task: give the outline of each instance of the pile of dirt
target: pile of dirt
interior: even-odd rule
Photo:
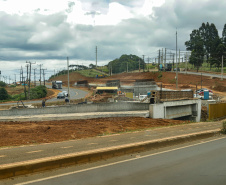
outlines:
[[[89,137],[102,136],[107,134],[122,133],[120,132],[134,131],[156,127],[176,125],[187,123],[188,122],[177,120],[155,119],[135,117],[131,118],[125,117],[123,118],[102,118],[82,120],[51,121],[33,122],[0,122],[0,147],[5,146],[27,145],[37,143],[35,144],[43,143],[58,142],[68,140],[85,138]]]
[[[213,89],[214,90],[221,92],[226,92],[226,86],[220,85],[216,86],[214,86]]]

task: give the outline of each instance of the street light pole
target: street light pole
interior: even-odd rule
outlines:
[[[70,102],[70,88],[69,75],[69,58],[67,56],[67,62],[68,76],[68,94],[69,104]]]
[[[176,32],[176,89],[178,89],[178,72],[177,59],[177,30]]]

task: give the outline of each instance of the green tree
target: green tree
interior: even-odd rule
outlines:
[[[1,87],[3,88],[0,88],[0,100],[5,100],[9,98],[8,92],[7,92],[5,88]]]
[[[204,50],[204,41],[202,37],[201,32],[198,30],[193,30],[191,34],[190,35],[190,40],[184,43],[186,44],[187,50],[193,51],[191,53],[191,58],[190,56],[189,62],[195,66],[198,72],[199,69],[203,62],[205,53]]]
[[[0,82],[0,87],[6,87],[7,84],[5,82],[1,81]]]
[[[90,65],[89,63],[89,68],[92,69],[96,67],[95,65],[91,63]]]
[[[112,72],[115,73],[119,73],[127,71],[127,64],[128,66],[129,71],[135,70],[139,69],[139,60],[140,62],[140,67],[141,69],[145,68],[145,64],[142,58],[139,57],[135,55],[123,55],[118,59],[116,59],[108,63],[108,68],[112,67]]]
[[[225,45],[221,43],[221,44],[218,45],[216,49],[214,55],[213,53],[213,58],[211,58],[211,63],[213,66],[213,64],[219,69],[222,63],[222,56],[226,57],[225,56],[225,53],[226,49]]]

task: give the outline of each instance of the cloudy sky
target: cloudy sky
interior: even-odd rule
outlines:
[[[158,56],[158,49],[167,48],[167,52],[174,52],[176,47],[175,40],[176,27],[178,34],[178,49],[185,50],[184,42],[189,40],[189,35],[193,29],[199,28],[203,22],[215,23],[221,37],[223,27],[226,22],[225,15],[226,5],[226,1],[218,0],[112,0],[18,0],[0,0],[0,69],[2,72],[2,76],[9,76],[14,80],[16,75],[18,81],[21,66],[25,69],[26,61],[33,62],[32,68],[39,68],[38,64],[43,64],[43,68],[47,69],[47,77],[51,75],[56,71],[66,68],[66,57],[68,56],[70,60],[70,64],[82,64],[84,65],[95,64],[95,48],[97,45],[98,55],[98,65],[104,65],[123,54],[132,54],[154,58]]]

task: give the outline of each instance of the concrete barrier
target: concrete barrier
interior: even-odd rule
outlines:
[[[107,103],[87,104],[83,104],[71,105],[56,107],[51,107],[26,109],[20,109],[4,110],[0,111],[0,116],[14,116],[18,115],[20,116],[27,115],[31,115],[50,114],[58,114],[73,113],[77,113],[96,112],[109,112],[128,111],[129,111],[149,110],[149,104],[147,103],[132,103],[134,102],[127,103],[123,102],[125,103],[117,102],[119,103]]]
[[[0,167],[0,179],[3,179],[17,176],[22,175],[54,169],[68,166],[81,164],[85,163],[92,162],[123,155],[146,151],[155,148],[163,147],[175,144],[178,144],[199,139],[202,139],[210,137],[220,132],[218,129],[213,130],[184,135],[176,136],[155,140],[140,142],[129,144],[118,146],[110,147],[102,149],[98,149],[90,151],[83,152],[57,156],[44,158],[40,159],[21,162],[17,163],[2,165]]]

